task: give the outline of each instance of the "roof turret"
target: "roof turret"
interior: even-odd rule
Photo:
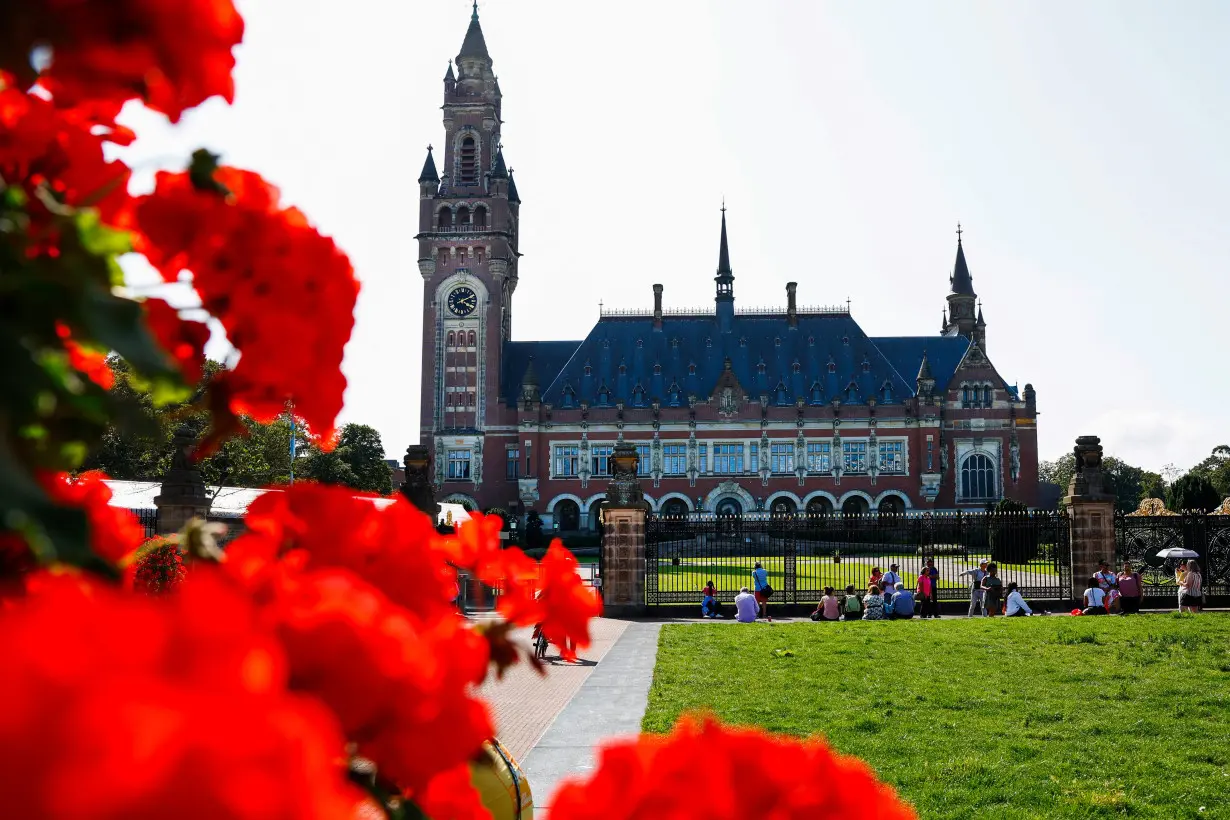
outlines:
[[[418,181],[421,183],[428,182],[439,182],[439,178],[432,152],[432,146],[429,145],[427,149],[427,156]]]
[[[954,269],[950,281],[952,293],[970,296],[974,296],[975,292],[972,285],[972,277],[969,272],[962,245],[960,224],[958,223],[957,233],[958,237],[958,245]]]
[[[476,58],[486,60],[490,60],[478,17],[477,2],[474,2],[472,17],[460,50],[457,56],[459,61],[464,57]]]

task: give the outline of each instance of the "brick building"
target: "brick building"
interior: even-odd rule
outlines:
[[[698,310],[665,310],[663,286],[654,285],[652,309],[605,313],[581,341],[513,341],[513,300],[519,277],[520,197],[500,146],[502,96],[475,9],[459,53],[444,78],[444,143],[439,166],[430,147],[420,178],[419,268],[424,284],[420,441],[432,447],[439,498],[481,508],[536,509],[552,527],[567,531],[593,527],[606,482],[611,450],[620,437],[637,444],[647,497],[654,509],[673,514],[689,511],[880,511],[978,509],[1005,495],[1035,506],[1038,488],[1035,392],[1007,384],[987,356],[987,331],[958,230],[957,247],[940,334],[922,337],[868,337],[846,307],[810,308],[796,304],[796,283],[788,283],[782,310],[738,310],[723,208],[712,306]]]

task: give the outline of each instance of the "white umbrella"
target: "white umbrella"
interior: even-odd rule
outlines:
[[[1185,548],[1173,547],[1159,551],[1157,557],[1164,559],[1192,559],[1200,557],[1197,552]]]

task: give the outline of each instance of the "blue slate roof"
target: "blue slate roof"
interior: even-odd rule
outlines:
[[[950,336],[894,337],[878,337],[871,339],[905,381],[914,384],[925,351],[937,388],[942,389],[948,385],[957,367],[971,344],[968,338],[957,335]]]
[[[577,341],[510,341],[503,344],[501,388],[503,400],[510,405],[517,404],[523,377],[532,357],[541,390],[552,382],[581,342]]]
[[[749,397],[768,395],[772,405],[793,405],[798,397],[810,404],[825,404],[837,397],[844,404],[864,403],[872,396],[880,403],[898,403],[915,393],[914,374],[903,375],[847,313],[799,314],[797,328],[789,328],[785,314],[735,315],[730,333],[721,333],[714,315],[664,316],[662,330],[655,331],[652,317],[603,317],[553,378],[544,362],[535,361],[543,385],[542,400],[558,407],[577,406],[582,399],[598,407],[623,400],[628,406],[646,406],[656,397],[666,406],[686,406],[688,394],[707,399],[729,361],[731,370]],[[960,359],[959,353],[948,370]]]

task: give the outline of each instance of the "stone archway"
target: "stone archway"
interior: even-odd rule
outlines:
[[[716,511],[718,503],[722,500],[728,498],[737,499],[742,513],[754,512],[757,508],[755,499],[748,491],[734,481],[723,481],[705,497],[703,509],[711,512]]]

